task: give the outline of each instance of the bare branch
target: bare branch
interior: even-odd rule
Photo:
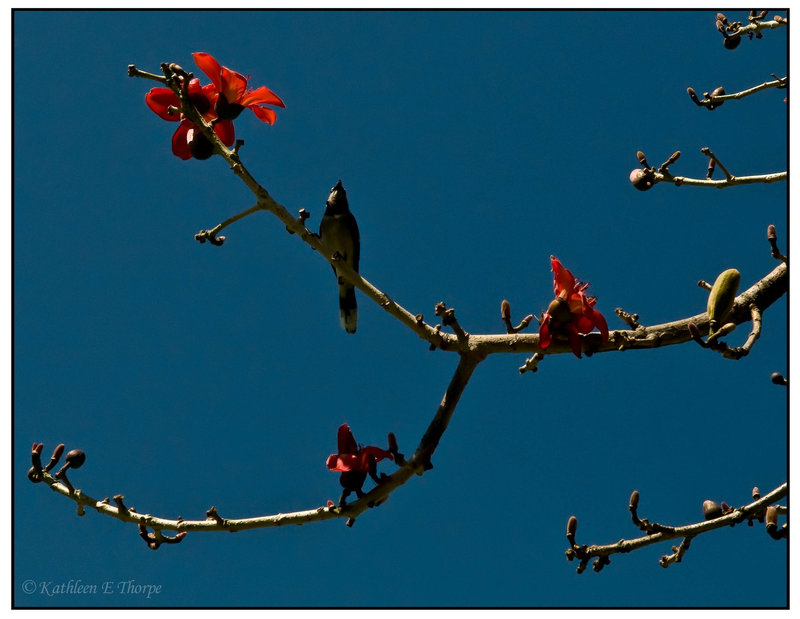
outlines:
[[[689,96],[695,104],[701,107],[705,107],[709,110],[713,110],[719,107],[729,100],[738,100],[770,88],[783,89],[788,87],[788,76],[781,78],[776,78],[775,80],[766,82],[739,92],[727,94],[722,86],[718,87],[711,92],[703,92],[703,99],[698,98],[695,90],[690,87],[686,89]]]
[[[659,560],[663,568],[680,561],[693,538],[709,531],[737,524],[746,521],[757,520],[764,517],[768,507],[784,498],[788,492],[788,484],[784,483],[766,495],[755,500],[751,503],[737,509],[730,508],[726,511],[725,506],[717,513],[706,513],[707,520],[687,525],[670,527],[658,524],[658,530],[641,537],[633,539],[623,539],[615,543],[606,545],[577,545],[575,538],[577,527],[577,520],[573,515],[570,519],[571,530],[568,526],[568,539],[570,546],[566,553],[568,560],[580,559],[578,573],[582,572],[591,558],[606,558],[602,564],[607,564],[609,556],[616,553],[625,553],[654,544],[678,538],[685,538],[679,547],[673,547],[673,555],[665,555]],[[634,512],[638,504],[638,492],[634,492],[636,499],[632,494],[630,507],[635,523],[640,522]],[[787,533],[780,533],[781,537],[785,537]],[[779,510],[775,508],[776,517]]]
[[[666,163],[657,169],[646,165],[646,160],[640,150],[638,153],[640,162],[643,162],[644,168],[631,170],[630,181],[634,187],[642,191],[648,190],[660,182],[669,182],[677,186],[686,185],[710,187],[721,189],[731,186],[760,183],[771,183],[786,180],[787,172],[781,172],[744,176],[734,176],[721,164],[719,159],[705,146],[700,150],[710,158],[706,178],[702,179],[671,175]],[[726,176],[725,180],[712,180],[711,175],[718,165]],[[671,163],[674,157],[667,161]]]
[[[356,517],[368,509],[379,505],[395,490],[404,484],[415,474],[420,475],[433,468],[431,458],[448,425],[460,398],[474,370],[481,359],[474,355],[462,355],[444,396],[434,416],[416,450],[410,458],[398,458],[399,468],[394,474],[382,477],[374,489],[357,500],[342,507],[323,506],[302,511],[236,519],[222,518],[214,506],[207,511],[205,520],[170,519],[137,512],[123,504],[123,495],[113,496],[115,505],[111,505],[108,499],[98,500],[80,490],[67,485],[39,467],[41,478],[52,490],[76,502],[80,508],[84,506],[93,508],[99,513],[139,525],[139,532],[151,548],[157,542],[156,547],[167,540],[158,538],[159,532],[165,529],[183,533],[201,531],[235,531],[289,525],[296,525],[336,518],[346,518],[351,526]],[[37,462],[42,450],[41,444],[34,444],[32,459]],[[143,526],[154,529],[155,538],[146,537],[147,531],[142,535]],[[395,452],[397,447],[395,438],[394,446]]]

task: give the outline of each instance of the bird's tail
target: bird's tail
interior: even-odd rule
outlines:
[[[341,326],[349,333],[355,333],[357,325],[357,305],[354,286],[339,286],[339,295],[340,317]]]

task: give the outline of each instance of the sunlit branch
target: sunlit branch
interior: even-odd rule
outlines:
[[[55,492],[76,502],[79,515],[84,515],[86,506],[101,514],[139,525],[140,534],[153,550],[163,543],[176,543],[188,532],[233,531],[302,524],[345,517],[351,526],[356,517],[368,509],[379,505],[395,490],[404,484],[415,474],[420,475],[432,468],[431,458],[448,425],[460,398],[475,368],[481,359],[473,355],[462,355],[444,396],[433,418],[413,455],[393,474],[382,478],[380,483],[371,491],[358,500],[341,507],[322,506],[306,510],[245,518],[224,518],[214,506],[206,512],[206,520],[170,519],[139,512],[132,507],[125,506],[123,495],[115,495],[111,503],[108,498],[99,500],[50,474],[49,469],[42,467],[39,458],[42,448],[34,445],[33,457],[35,474],[28,474],[32,481],[43,482]],[[162,534],[162,530],[178,531],[179,535],[171,538]],[[155,530],[148,538],[147,527]]]
[[[692,87],[687,88],[687,93],[695,104],[708,109],[713,110],[720,106],[728,100],[737,100],[771,88],[783,89],[788,87],[788,77],[778,78],[773,74],[776,79],[772,81],[766,82],[739,92],[727,94],[721,86],[711,92],[703,92],[703,99],[699,99],[695,91]]]
[[[673,563],[680,562],[692,539],[701,534],[747,521],[751,524],[753,520],[764,521],[767,508],[785,497],[788,492],[788,484],[784,483],[769,493],[738,509],[729,508],[725,511],[720,511],[719,515],[708,520],[681,526],[660,525],[639,519],[636,514],[638,503],[638,491],[632,495],[630,509],[636,526],[649,529],[648,535],[632,539],[623,539],[615,543],[606,545],[578,545],[575,541],[578,521],[573,515],[568,522],[567,538],[570,546],[566,553],[569,560],[579,559],[578,573],[583,573],[590,559],[595,558],[594,570],[598,571],[609,562],[609,557],[613,554],[630,552],[651,545],[679,538],[685,538],[680,547],[673,547],[673,555],[663,555],[659,562],[665,568]],[[767,522],[768,532],[773,537],[780,534],[774,531],[774,523]],[[775,514],[786,513],[785,508],[776,505]]]

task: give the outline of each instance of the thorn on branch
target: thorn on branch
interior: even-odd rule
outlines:
[[[616,315],[632,329],[636,329],[642,326],[639,322],[639,314],[631,314],[618,307],[615,310]]]
[[[445,326],[450,326],[453,330],[460,342],[465,343],[468,337],[468,335],[459,324],[455,316],[454,308],[447,308],[445,302],[438,302],[435,307],[435,315],[442,318],[442,324]]]
[[[124,505],[124,495],[118,494],[112,497],[120,513],[127,512],[130,510]]]
[[[533,356],[525,360],[524,365],[519,368],[519,373],[522,374],[529,371],[534,372],[538,371],[538,365],[545,356],[541,353],[533,353]]]
[[[186,537],[187,533],[186,531],[179,532],[174,536],[166,536],[161,530],[155,529],[152,533],[148,532],[146,525],[143,523],[139,523],[139,535],[152,550],[157,550],[163,543],[170,544],[176,544],[181,542]]]
[[[227,521],[219,515],[215,506],[212,506],[206,513],[206,520],[214,520],[219,525],[224,527],[227,526]]]
[[[681,562],[683,556],[689,548],[692,538],[688,536],[682,540],[681,545],[672,547],[673,554],[669,555],[665,555],[660,558],[659,563],[663,568],[666,568],[673,563],[677,563]]]

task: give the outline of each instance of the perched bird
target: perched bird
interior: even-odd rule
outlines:
[[[319,235],[323,243],[337,256],[357,272],[359,268],[360,244],[359,232],[355,217],[350,213],[346,192],[340,179],[336,186],[332,188],[326,203],[326,208],[320,224]],[[334,272],[337,277],[339,293],[340,321],[343,328],[349,333],[355,333],[357,325],[357,305],[354,286],[346,282],[339,274],[334,266]]]

